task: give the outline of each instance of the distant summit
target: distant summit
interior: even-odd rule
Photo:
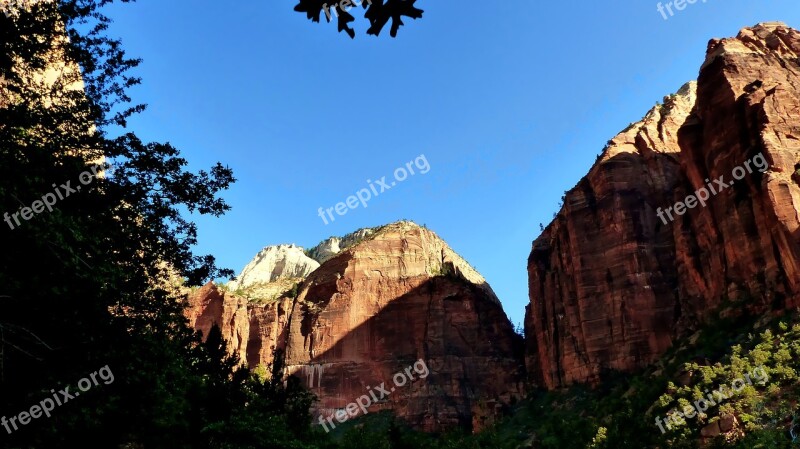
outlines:
[[[342,237],[333,236],[323,241],[315,247],[308,250],[306,254],[321,264],[343,251],[369,238],[373,237],[378,233],[391,226],[397,226],[401,225],[409,227],[421,227],[412,221],[404,220],[381,226],[364,228],[359,229]]]
[[[402,221],[379,227],[361,229],[342,237],[331,237],[303,255],[302,248],[290,244],[264,248],[243,271],[236,289],[227,291],[210,284],[192,293],[187,315],[193,328],[206,334],[216,324],[232,350],[251,368],[270,364],[277,349],[283,350],[286,374],[295,374],[319,399],[313,414],[329,416],[363,394],[366,385],[389,384],[399,368],[422,359],[431,369],[430,377],[394,391],[391,400],[373,404],[371,411],[390,410],[417,428],[434,431],[465,427],[476,430],[495,421],[501,409],[522,396],[523,366],[523,340],[514,330],[494,292],[484,278],[433,232],[412,222]]]
[[[270,283],[284,279],[304,278],[313,271],[318,268],[320,264],[306,255],[302,247],[291,244],[281,244],[283,245],[269,246],[264,248],[246,265],[235,281],[228,283],[229,289],[233,291],[258,285]]]

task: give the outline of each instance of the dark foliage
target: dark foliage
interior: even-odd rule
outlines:
[[[355,30],[350,27],[350,23],[355,22],[355,17],[349,11],[360,6],[365,10],[364,17],[368,19],[370,26],[367,30],[368,35],[378,36],[386,25],[391,19],[390,35],[395,38],[399,29],[404,23],[402,18],[407,17],[413,19],[421,18],[424,11],[415,7],[416,0],[363,0],[359,3],[349,0],[345,0],[338,2],[331,0],[300,0],[293,10],[299,12],[306,13],[307,18],[318,23],[323,15],[329,23],[336,17],[339,32],[345,31],[351,38],[355,38]]]
[[[192,254],[197,234],[189,213],[219,216],[230,208],[218,195],[234,182],[232,170],[220,164],[194,174],[186,170],[187,162],[171,144],[142,142],[127,126],[128,117],[145,109],[143,105],[132,105],[126,91],[140,80],[131,74],[140,61],[127,56],[120,41],[106,36],[109,19],[100,12],[109,0],[64,0],[57,2],[29,2],[29,6],[0,17],[0,213],[10,220],[0,223],[0,416],[15,417],[67,386],[77,393],[77,382],[106,366],[114,376],[53,410],[51,417],[40,417],[10,433],[0,429],[0,447],[26,448],[59,447],[141,447],[154,448],[305,447],[312,397],[294,382],[261,382],[228,356],[218,331],[203,345],[187,326],[183,313],[185,300],[174,284],[182,279],[193,286],[211,278],[231,275],[232,271],[216,268],[213,257]],[[20,212],[58,191],[59,199],[47,210]],[[94,168],[100,176],[79,181]]]

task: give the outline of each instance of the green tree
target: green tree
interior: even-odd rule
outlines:
[[[186,170],[187,162],[171,144],[143,142],[128,128],[128,118],[146,108],[132,103],[126,92],[140,80],[131,74],[140,61],[127,56],[120,41],[105,35],[109,20],[101,11],[111,0],[63,0],[55,2],[30,2],[29,6],[0,17],[0,214],[10,218],[0,225],[0,416],[15,416],[68,385],[76,392],[76,382],[108,364],[115,381],[99,385],[54,410],[50,419],[36,419],[0,440],[0,447],[56,447],[93,446],[106,448],[137,444],[150,448],[235,447],[220,430],[236,426],[258,409],[264,422],[252,438],[273,439],[286,447],[300,447],[295,424],[310,403],[309,396],[290,381],[288,387],[259,384],[228,355],[218,330],[203,345],[188,327],[184,315],[185,299],[174,286],[176,278],[195,286],[210,278],[232,276],[232,271],[217,268],[213,257],[194,255],[191,248],[197,241],[197,231],[190,214],[221,215],[230,208],[218,195],[235,181],[231,170],[221,164],[195,173]],[[48,194],[59,200],[39,213],[24,212]],[[80,175],[93,167],[105,174],[82,184]]]

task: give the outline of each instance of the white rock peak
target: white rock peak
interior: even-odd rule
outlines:
[[[244,268],[235,281],[230,282],[229,286],[231,290],[272,282],[282,279],[297,278],[304,278],[320,266],[318,262],[306,256],[302,247],[291,244],[287,245],[268,246],[261,250]]]

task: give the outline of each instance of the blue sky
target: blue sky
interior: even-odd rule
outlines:
[[[238,181],[224,196],[234,209],[221,219],[199,218],[199,253],[215,255],[221,265],[238,271],[264,246],[286,242],[310,247],[327,237],[407,218],[433,229],[488,279],[514,323],[522,322],[528,298],[526,265],[532,242],[539,234],[539,223],[549,223],[565,190],[571,189],[588,170],[605,142],[687,81],[696,78],[709,38],[730,36],[757,22],[779,20],[800,28],[800,8],[795,0],[700,0],[664,20],[655,1],[571,2],[418,0],[417,6],[425,10],[423,20],[407,20],[397,38],[365,36],[366,21],[356,20],[356,40],[336,31],[336,24],[315,24],[293,11],[294,1],[141,0],[133,4],[114,5],[108,11],[115,21],[110,34],[121,37],[129,55],[145,59],[137,72],[144,84],[131,91],[135,101],[149,104],[148,110],[129,124],[145,140],[168,141],[180,149],[195,171],[220,161],[233,168]],[[317,213],[319,207],[330,207],[391,172],[424,153],[431,167],[427,175],[418,174],[326,226]]]

